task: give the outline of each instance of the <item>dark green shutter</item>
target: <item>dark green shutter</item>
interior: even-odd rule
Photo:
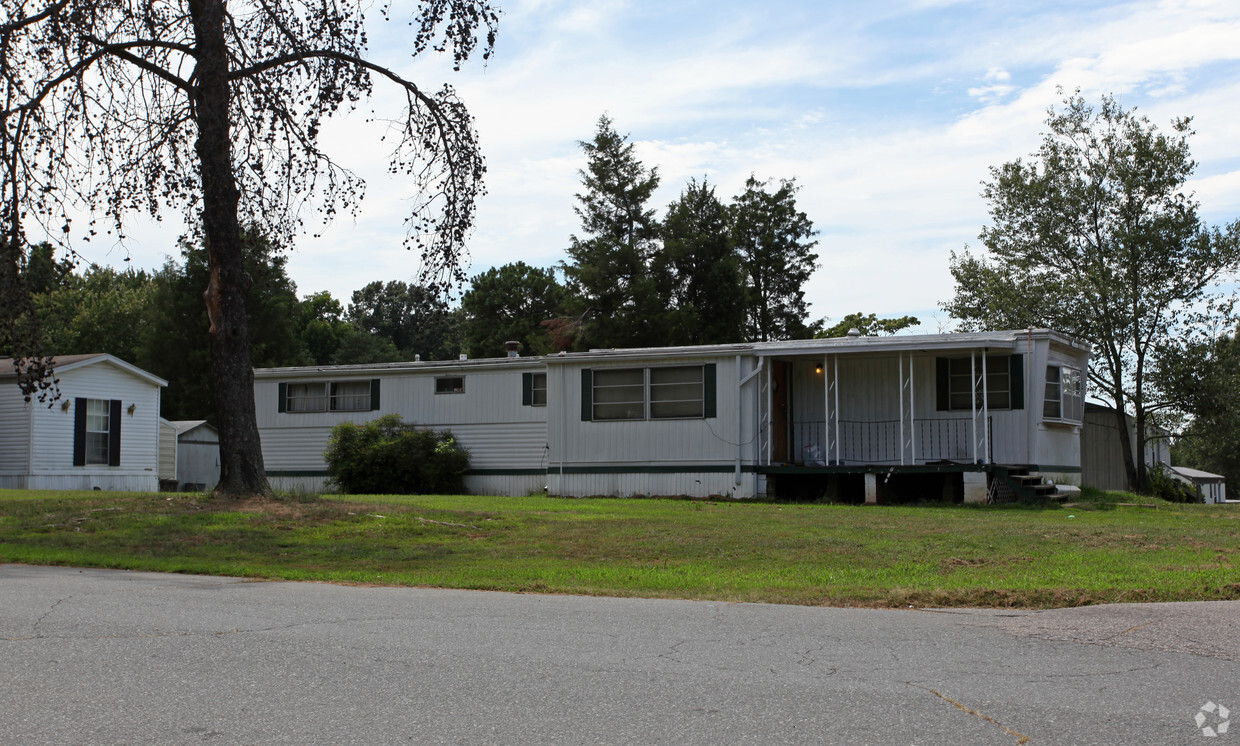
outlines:
[[[284,413],[287,411],[287,383],[282,382],[278,384],[278,413]]]
[[[370,398],[370,411],[378,411],[380,408],[380,379],[371,379]]]
[[[108,466],[120,466],[121,430],[121,400],[110,400],[110,412],[108,456]]]
[[[74,427],[73,450],[73,466],[85,466],[86,431],[87,400],[83,398],[74,398]]]
[[[581,369],[581,421],[592,421],[592,369]]]
[[[950,390],[949,367],[950,362],[948,358],[937,357],[936,360],[936,411],[948,411],[950,408]]]
[[[522,406],[532,406],[533,373],[527,372],[522,374]]]
[[[1019,354],[1011,356],[1009,362],[1011,399],[1011,409],[1015,410],[1024,408],[1024,381],[1023,356]]]
[[[703,394],[704,398],[703,407],[703,416],[706,418],[713,418],[717,416],[717,397],[716,364],[712,363],[703,365]]]

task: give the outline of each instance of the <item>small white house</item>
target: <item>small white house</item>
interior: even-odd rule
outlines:
[[[54,374],[59,382],[60,398],[51,405],[25,401],[17,385],[11,359],[0,360],[0,487],[24,489],[154,491],[158,490],[160,418],[160,392],[167,382],[110,354],[91,354],[54,357]]]
[[[1079,484],[1081,428],[1088,346],[1047,329],[980,333],[865,337],[647,349],[608,349],[541,357],[255,370],[256,406],[268,473],[275,486],[319,490],[327,477],[322,455],[332,425],[344,421],[362,422],[390,412],[427,427],[450,429],[473,456],[466,487],[480,494],[521,494],[544,488],[556,495],[726,495],[740,498],[806,489],[881,499],[883,493],[931,489],[966,500],[984,501],[993,485],[1025,470],[1057,483]]]

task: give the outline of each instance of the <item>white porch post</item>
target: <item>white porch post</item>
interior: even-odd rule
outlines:
[[[915,414],[915,385],[913,352],[909,351],[909,358],[908,379],[909,385],[909,401],[910,423],[911,430],[910,437],[910,454],[911,462],[915,465],[917,461],[916,452],[917,441],[916,436],[917,432]]]
[[[988,407],[988,391],[987,356],[988,348],[984,348],[982,358],[982,373],[983,395],[982,409],[983,413],[984,451],[983,455],[988,464],[989,463],[991,451],[990,444],[990,429]]]
[[[905,430],[904,426],[905,422],[905,393],[904,382],[903,353],[898,353],[898,393],[900,405],[900,420],[899,431],[900,461],[901,465],[905,465],[905,441],[904,436]]]
[[[977,419],[978,415],[977,411],[976,382],[976,354],[975,350],[971,350],[970,369],[970,380],[971,384],[970,388],[971,402],[971,434],[973,457],[973,462],[978,463],[978,432]]]
[[[823,354],[822,367],[824,382],[824,427],[822,443],[821,442],[823,463],[829,463],[832,443],[831,436],[831,416],[832,412],[831,401],[831,392],[832,384],[829,366],[829,356]]]
[[[834,408],[835,424],[835,453],[836,457],[835,462],[837,466],[842,463],[840,458],[841,440],[841,436],[839,420],[839,380],[838,361],[839,357],[838,354],[833,357],[833,383],[835,390],[834,394],[835,404]]]
[[[766,390],[767,394],[766,399],[766,443],[765,464],[770,466],[772,457],[772,441],[773,430],[772,426],[773,414],[773,404],[772,381],[773,365],[768,367],[766,378],[767,382]]]

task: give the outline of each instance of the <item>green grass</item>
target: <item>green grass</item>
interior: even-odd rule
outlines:
[[[1053,607],[1105,602],[1240,599],[1240,512],[1233,506],[1174,505],[1122,493],[1084,493],[1076,505],[1029,508],[926,505],[893,507],[695,501],[456,496],[296,498],[255,506],[215,502],[200,495],[0,492],[0,562],[104,567],[286,579],[518,591],[811,604]]]

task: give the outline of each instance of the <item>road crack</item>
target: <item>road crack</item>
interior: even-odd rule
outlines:
[[[912,686],[923,689],[948,702],[963,712],[972,715],[995,725],[1001,729],[1006,733],[1017,738],[1017,745],[1029,744],[1031,741],[1028,736],[1012,730],[990,716],[972,709],[958,701],[946,696],[934,689],[928,687],[924,687],[908,682]]]

